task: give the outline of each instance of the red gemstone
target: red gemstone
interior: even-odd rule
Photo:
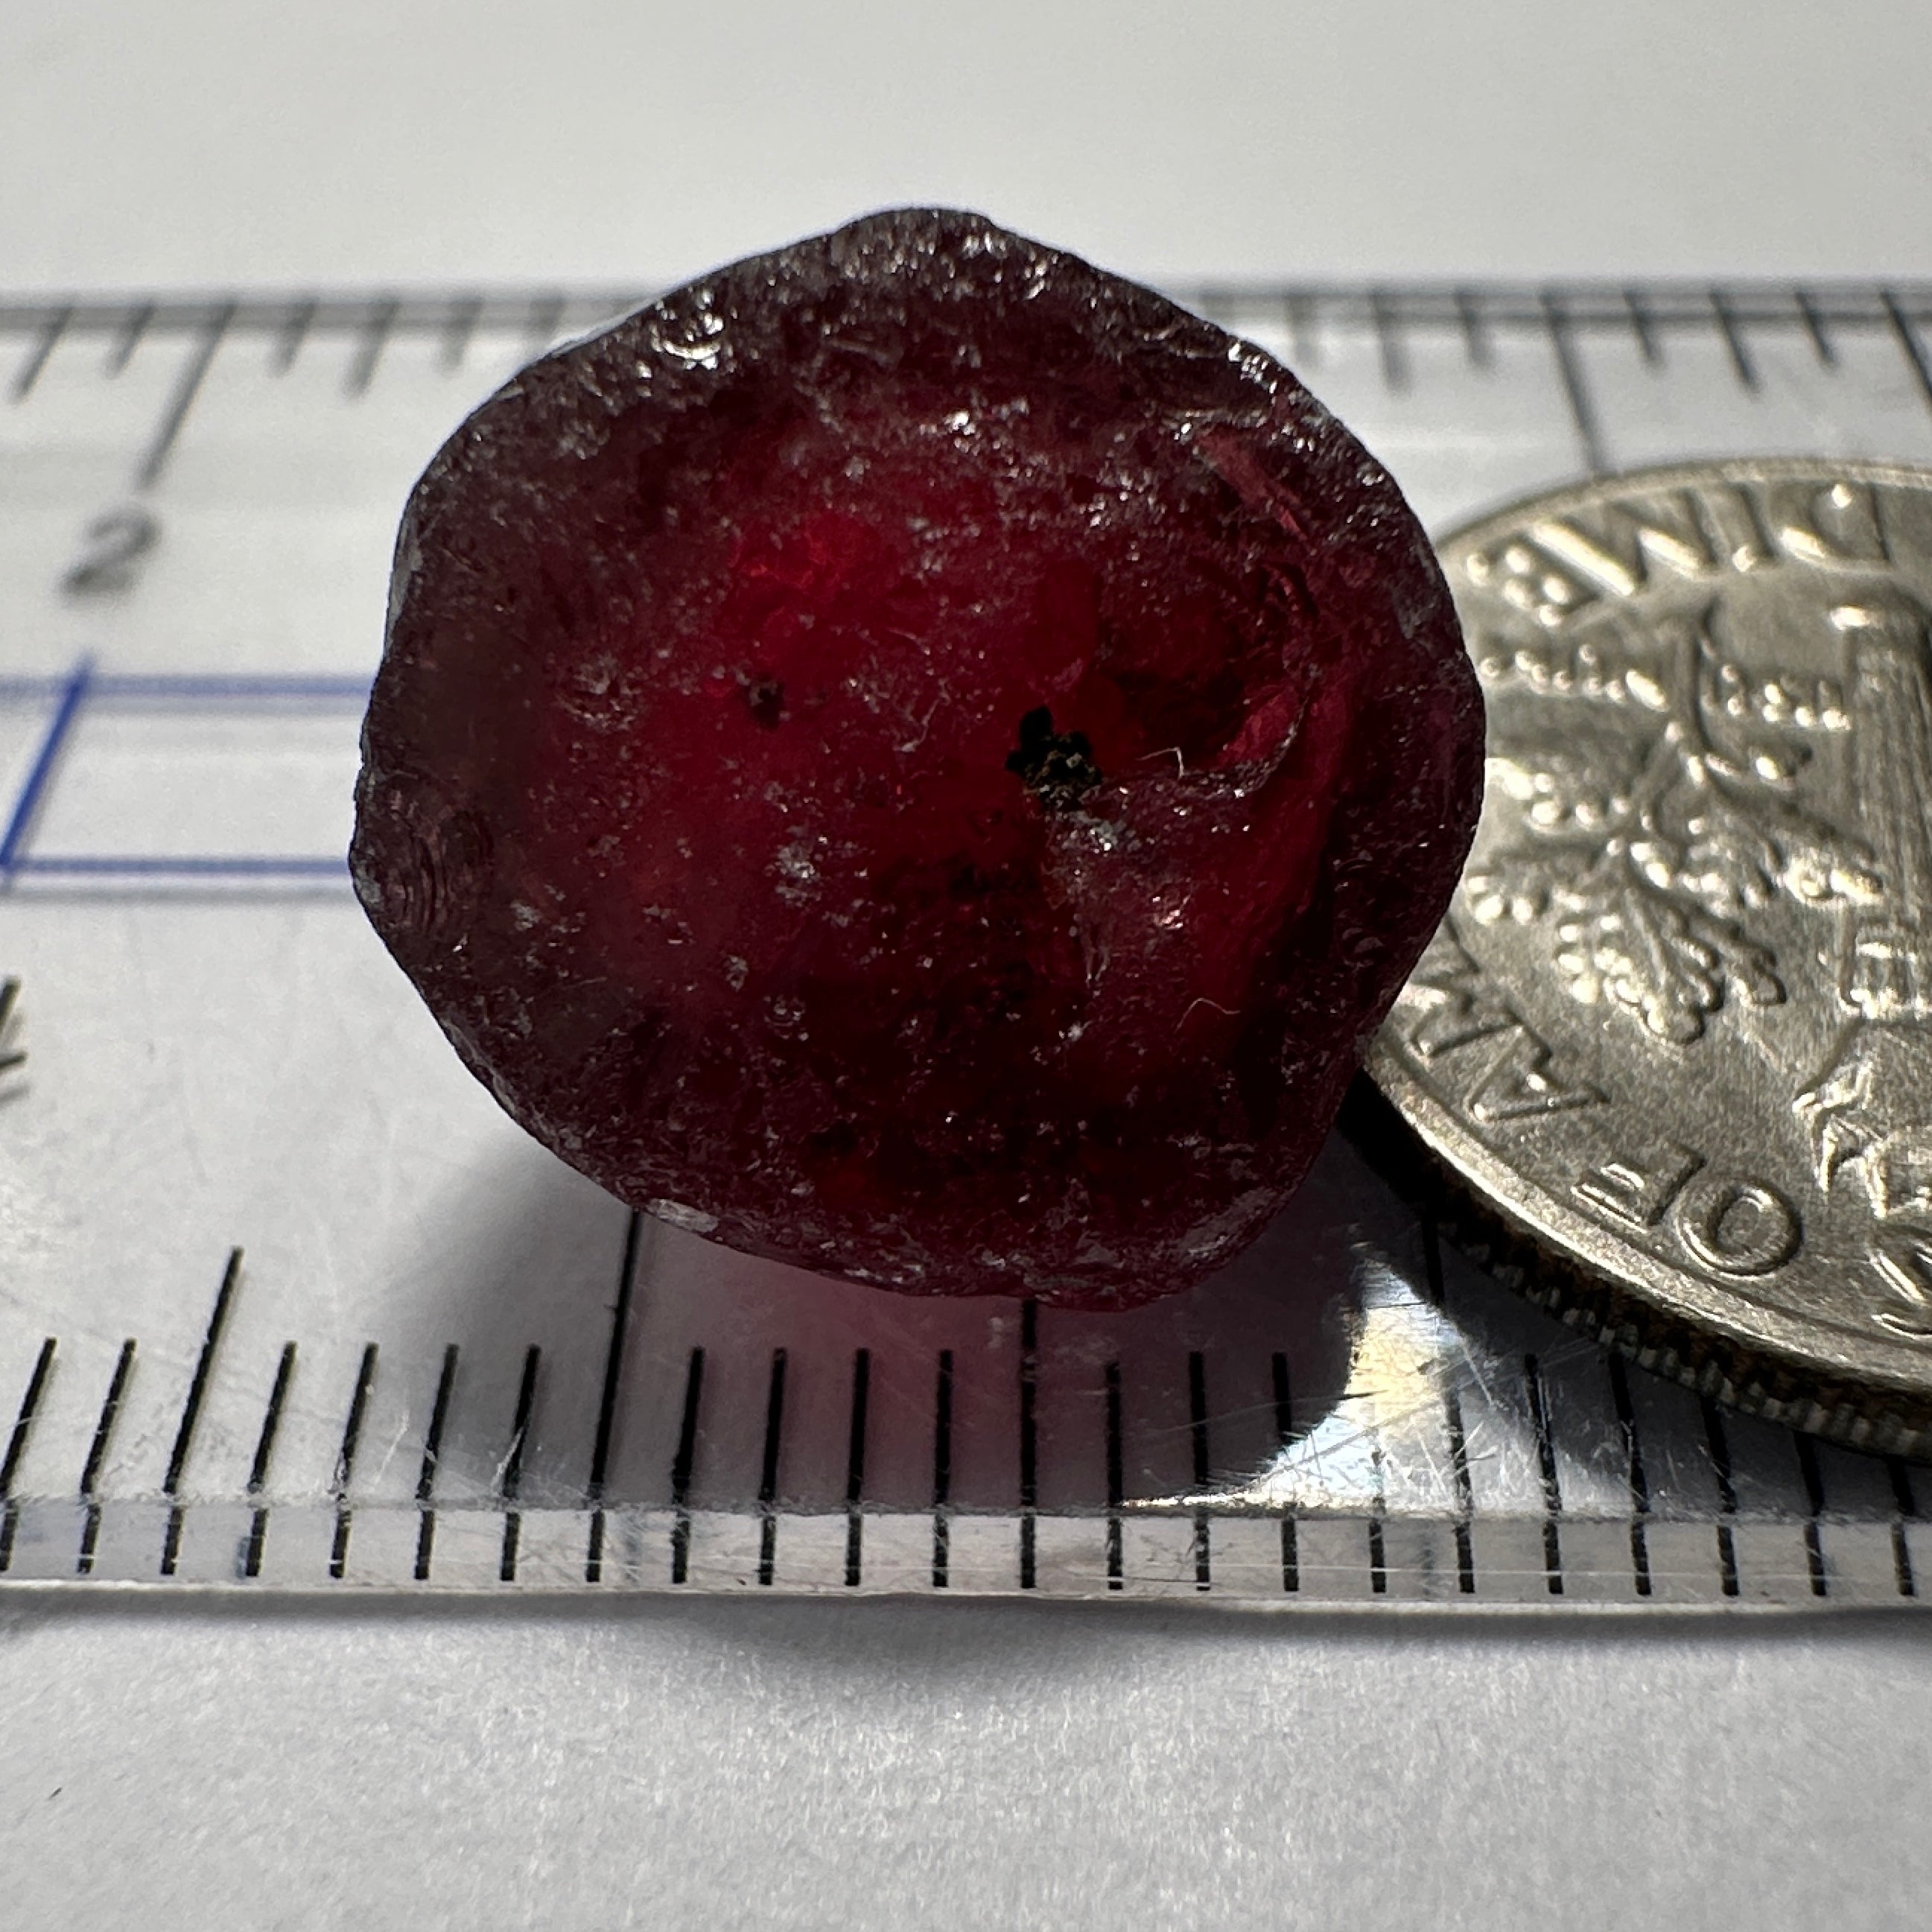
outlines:
[[[1480,782],[1481,703],[1426,538],[1388,476],[1282,366],[1154,294],[963,213],[893,212],[716,272],[523,371],[458,429],[414,490],[400,538],[386,652],[366,723],[352,870],[368,914],[471,1068],[538,1138],[626,1200],[746,1250],[908,1292],[1027,1294],[1066,1306],[1124,1306],[1192,1283],[1232,1256],[1277,1209],[1316,1155],[1371,1031],[1443,913],[1474,826]]]

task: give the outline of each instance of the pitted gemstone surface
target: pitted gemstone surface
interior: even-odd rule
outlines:
[[[1480,783],[1481,702],[1429,545],[1388,476],[1279,364],[1153,293],[962,213],[900,210],[718,272],[524,371],[461,426],[416,488],[400,535],[387,646],[366,723],[352,872],[368,914],[469,1065],[532,1133],[616,1194],[739,1248],[907,1292],[1028,1294],[1067,1306],[1124,1306],[1198,1280],[1258,1231],[1314,1158],[1358,1056],[1445,908],[1474,825]]]

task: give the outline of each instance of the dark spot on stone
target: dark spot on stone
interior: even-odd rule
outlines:
[[[1091,746],[1085,734],[1076,731],[1058,734],[1053,729],[1050,707],[1039,706],[1027,712],[1020,722],[1018,746],[1006,759],[1006,769],[1016,774],[1048,811],[1066,812],[1076,809],[1083,797],[1102,782],[1102,774],[1093,759]]]
[[[803,1145],[809,1160],[814,1163],[838,1163],[849,1160],[858,1151],[859,1138],[851,1121],[839,1119],[827,1127],[804,1136]]]
[[[781,680],[767,676],[749,685],[746,690],[746,702],[755,722],[767,730],[777,728],[783,716],[784,689]]]

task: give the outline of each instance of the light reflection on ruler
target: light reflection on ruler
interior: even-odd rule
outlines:
[[[995,1303],[926,1306],[808,1279],[634,1219],[521,1140],[460,1072],[361,925],[341,869],[347,788],[396,507],[413,471],[480,391],[544,343],[632,298],[544,292],[1,304],[0,418],[0,965],[22,989],[0,1002],[0,1112],[8,1256],[0,1331],[0,1568],[10,1582],[110,1580],[280,1588],[986,1590],[1288,1602],[1800,1603],[1914,1600],[1932,1550],[1906,1466],[1806,1442],[1614,1362],[1487,1282],[1340,1138],[1288,1216],[1228,1278],[1178,1301],[1109,1321]],[[1436,288],[1196,290],[1200,304],[1286,355],[1378,452],[1435,526],[1586,468],[1780,448],[1932,460],[1931,291],[1881,288]]]

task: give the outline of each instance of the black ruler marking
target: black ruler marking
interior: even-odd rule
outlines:
[[[1922,397],[1929,408],[1932,406],[1932,362],[1929,362],[1925,347],[1894,292],[1888,288],[1880,291],[1880,302],[1895,338],[1915,378]]]
[[[1700,1404],[1708,1449],[1719,1498],[1720,1518],[1715,1527],[1722,1594],[1735,1598],[1741,1593],[1732,1524],[1738,1508],[1728,1438],[1721,1414],[1712,1398],[1704,1396]]]
[[[1485,371],[1493,365],[1493,344],[1477,292],[1468,287],[1457,287],[1452,294],[1457,322],[1462,336],[1466,357],[1472,367]]]
[[[1285,1352],[1274,1352],[1270,1360],[1277,1454],[1285,1454],[1295,1438],[1288,1359]],[[1282,1590],[1286,1593],[1298,1593],[1299,1588],[1298,1541],[1296,1518],[1292,1504],[1284,1508],[1280,1522],[1280,1548]]]
[[[1647,1523],[1651,1504],[1640,1436],[1624,1358],[1613,1352],[1608,1358],[1608,1371],[1615,1412],[1623,1438],[1630,1506],[1630,1546],[1634,1588],[1639,1598],[1649,1598],[1653,1590],[1648,1551]]]
[[[1809,339],[1820,365],[1828,368],[1835,368],[1838,360],[1835,344],[1828,333],[1824,316],[1809,291],[1802,287],[1792,291],[1792,301],[1802,326]]]
[[[136,1356],[136,1344],[132,1337],[124,1340],[104,1400],[77,1491],[85,1505],[82,1534],[76,1565],[76,1575],[88,1575],[93,1570],[101,1524],[101,1509],[97,1498],[100,1478]]]
[[[1108,1360],[1103,1368],[1103,1419],[1107,1515],[1106,1529],[1106,1574],[1110,1592],[1124,1588],[1122,1514],[1124,1497],[1121,1373],[1118,1360]]]
[[[1465,1426],[1457,1389],[1450,1382],[1444,1387],[1443,1395],[1445,1424],[1450,1450],[1452,1481],[1457,1506],[1452,1528],[1456,1555],[1459,1592],[1473,1596],[1476,1590],[1472,1526],[1474,1516],[1473,1487]]]
[[[778,1479],[788,1354],[784,1347],[773,1350],[770,1371],[758,1498],[760,1538],[758,1579],[760,1586],[771,1587],[775,1576]]]
[[[1909,1468],[1902,1457],[1894,1456],[1886,1458],[1896,1511],[1891,1528],[1896,1585],[1899,1595],[1908,1598],[1916,1597],[1916,1585],[1906,1524],[1917,1518],[1918,1512]]]
[[[184,362],[148,448],[137,464],[134,476],[134,488],[142,491],[154,486],[162,476],[235,313],[236,304],[231,302],[218,308],[207,322]]]
[[[1714,319],[1730,358],[1734,373],[1741,387],[1755,394],[1760,387],[1759,374],[1742,334],[1741,323],[1726,293],[1715,286],[1710,292],[1710,301]]]
[[[566,308],[566,298],[560,293],[550,291],[532,298],[525,344],[527,358],[539,357],[549,349],[560,332]]]
[[[1037,1304],[1031,1298],[1022,1303],[1018,1387],[1018,1478],[1020,1512],[1019,1588],[1030,1590],[1036,1586],[1036,1520],[1038,1495],[1036,1400],[1039,1370]]]
[[[332,1579],[344,1577],[352,1515],[348,1498],[362,1429],[375,1375],[378,1358],[377,1344],[371,1341],[365,1345],[359,1362],[332,1483],[332,1493],[337,1510],[328,1569]]]
[[[1522,1362],[1544,1503],[1543,1536],[1546,1587],[1550,1595],[1561,1595],[1564,1590],[1558,1520],[1562,1504],[1547,1401],[1539,1363],[1534,1354],[1526,1354]]]
[[[103,374],[110,380],[123,374],[155,318],[158,304],[151,301],[136,304],[124,311],[122,325],[116,334],[103,364]]]
[[[292,367],[307,339],[316,316],[318,303],[314,298],[296,301],[290,304],[286,321],[274,335],[268,361],[269,372],[278,376],[286,374]]]
[[[1419,1211],[1419,1217],[1424,1266],[1424,1292],[1431,1305],[1440,1312],[1446,1310],[1446,1292],[1438,1223],[1432,1210],[1425,1207]]]
[[[950,1349],[938,1352],[935,1382],[932,1495],[933,1541],[932,1580],[934,1588],[950,1588],[950,1512],[951,1503],[954,1358]]]
[[[163,1492],[170,1502],[159,1570],[164,1576],[176,1575],[185,1514],[178,1495],[215,1354],[230,1313],[241,1272],[243,1251],[238,1246],[230,1252],[181,1414],[164,1480]]]
[[[453,371],[461,365],[483,314],[484,303],[481,296],[472,296],[457,299],[452,304],[448,319],[442,331],[439,354],[440,365],[446,371]]]
[[[433,1558],[436,1513],[433,1503],[434,1486],[440,1461],[442,1442],[451,1402],[459,1357],[459,1346],[452,1342],[446,1346],[437,1383],[416,1490],[416,1499],[419,1514],[418,1534],[413,1572],[415,1580],[428,1580]]]
[[[28,1378],[9,1438],[4,1459],[0,1459],[0,1497],[10,1496],[30,1437],[32,1427],[50,1374],[57,1348],[56,1338],[49,1336],[44,1339]]]
[[[65,304],[56,310],[46,322],[31,350],[16,370],[9,391],[14,402],[23,401],[30,395],[44,369],[67,328],[72,315],[72,304]]]
[[[585,1570],[586,1582],[601,1582],[606,1532],[605,1493],[613,1444],[635,1272],[640,1248],[643,1216],[632,1209],[628,1220],[604,1364],[586,1492],[586,1504],[592,1513],[588,1535]]]
[[[14,1486],[51,1372],[56,1353],[56,1339],[51,1336],[44,1338],[19,1406],[4,1459],[0,1460],[0,1576],[10,1569],[17,1529],[18,1513],[13,1496]]]
[[[402,306],[399,298],[391,296],[378,300],[371,305],[367,321],[346,367],[344,382],[344,395],[350,399],[358,398],[368,392],[382,356],[394,328]]]
[[[1603,475],[1610,468],[1594,410],[1575,342],[1571,316],[1562,298],[1554,290],[1545,292],[1543,300],[1544,321],[1586,469],[1593,476]]]
[[[0,1036],[3,1036],[13,1016],[20,994],[22,982],[16,976],[0,979]],[[23,1064],[27,1056],[24,1049],[6,1048],[0,1038],[0,1073],[7,1072]]]
[[[1313,296],[1303,292],[1290,292],[1282,298],[1283,315],[1288,331],[1291,359],[1299,368],[1313,368],[1318,362],[1319,344],[1316,325],[1316,308]]]
[[[694,1346],[688,1358],[679,1433],[670,1477],[673,1511],[671,1582],[680,1586],[688,1581],[689,1548],[692,1530],[690,1498],[696,1453],[704,1366],[704,1350]]]
[[[1474,1496],[1466,1428],[1458,1391],[1453,1382],[1456,1364],[1448,1364],[1442,1386],[1444,1420],[1450,1449],[1452,1480],[1457,1504],[1451,1532],[1456,1553],[1459,1593],[1472,1596],[1477,1589],[1473,1545]],[[1433,1210],[1424,1206],[1419,1213],[1424,1265],[1424,1292],[1427,1300],[1438,1312],[1447,1312],[1447,1295],[1439,1224]]]
[[[848,1520],[844,1582],[848,1588],[856,1588],[861,1581],[862,1554],[862,1501],[865,1473],[870,1374],[870,1352],[862,1347],[854,1351],[849,1418],[845,1504]]]
[[[1385,1502],[1384,1458],[1378,1446],[1372,1451],[1371,1461],[1375,1485],[1370,1499],[1366,1532],[1371,1592],[1377,1597],[1388,1594],[1388,1574],[1384,1528]]]
[[[1632,287],[1624,290],[1624,301],[1629,323],[1644,363],[1654,368],[1661,366],[1663,361],[1662,347],[1646,298],[1640,290]]]
[[[1190,1430],[1193,1485],[1197,1495],[1206,1490],[1210,1480],[1209,1415],[1203,1352],[1194,1349],[1188,1355]],[[1210,1528],[1209,1514],[1204,1509],[1196,1509],[1192,1526],[1193,1560],[1196,1588],[1204,1592],[1211,1588]]]
[[[1411,369],[1394,300],[1388,290],[1378,285],[1369,290],[1368,297],[1372,325],[1377,343],[1382,376],[1384,386],[1392,392],[1401,392],[1410,387]]]
[[[1820,1521],[1826,1507],[1822,1476],[1814,1444],[1808,1436],[1796,1432],[1792,1438],[1806,1498],[1808,1513],[1803,1530],[1810,1588],[1814,1596],[1822,1598],[1828,1594],[1828,1581],[1822,1545]]]
[[[269,1515],[268,1508],[261,1500],[266,1490],[274,1447],[297,1360],[297,1344],[292,1340],[284,1343],[265,1412],[247,1484],[247,1494],[254,1504],[249,1534],[244,1553],[242,1574],[248,1579],[260,1575]]]
[[[509,1445],[502,1465],[497,1485],[498,1501],[503,1508],[503,1524],[499,1570],[500,1581],[512,1583],[516,1579],[522,1513],[514,1507],[520,1493],[523,1462],[530,1435],[541,1358],[541,1348],[532,1344],[526,1348],[520,1383]]]

